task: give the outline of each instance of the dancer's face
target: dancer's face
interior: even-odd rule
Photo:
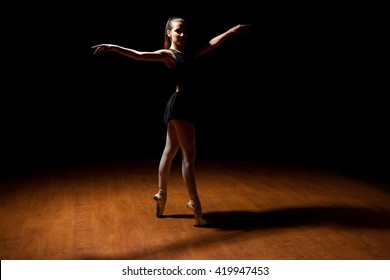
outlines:
[[[172,22],[172,26],[171,30],[168,30],[168,36],[172,37],[171,38],[172,43],[176,44],[175,45],[184,47],[185,44],[187,40],[188,34],[187,25],[179,21],[174,21],[176,22]]]

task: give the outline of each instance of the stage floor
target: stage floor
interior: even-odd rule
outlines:
[[[175,160],[172,169],[165,212],[163,218],[156,218],[153,196],[157,191],[157,178],[158,158],[141,159],[70,166],[11,177],[0,181],[0,260],[85,260],[125,260],[176,260],[257,260],[384,260],[390,258],[390,191],[373,181],[361,179],[329,169],[312,166],[233,160],[215,160],[198,159],[196,168],[198,188],[203,206],[205,226],[196,228],[192,214],[186,207],[188,196],[180,172],[180,161]]]

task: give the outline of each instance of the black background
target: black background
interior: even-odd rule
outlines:
[[[197,128],[198,156],[226,159],[245,158],[296,163],[321,164],[387,179],[389,150],[387,88],[383,88],[384,72],[380,71],[382,42],[372,27],[380,19],[369,8],[337,4],[249,4],[241,1],[234,5],[218,6],[212,10],[208,5],[186,3],[187,8],[180,8],[181,3],[164,2],[135,5],[131,2],[119,3],[99,3],[35,5],[7,8],[10,20],[3,25],[3,86],[1,106],[1,159],[3,175],[26,171],[47,166],[152,156],[158,158],[162,151],[165,139],[165,127],[162,120],[165,103],[174,89],[168,77],[166,67],[159,63],[134,61],[113,53],[102,56],[93,56],[91,46],[100,43],[114,43],[139,50],[152,51],[162,48],[165,23],[170,16],[183,16],[190,24],[193,43],[205,41],[239,23],[250,23],[253,27],[249,36],[231,38],[228,42],[202,59],[199,83],[199,94],[202,100]]]

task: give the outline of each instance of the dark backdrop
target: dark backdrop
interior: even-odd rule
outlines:
[[[255,160],[284,161],[295,163],[322,164],[387,179],[389,149],[387,132],[389,113],[382,82],[384,74],[379,71],[381,42],[371,28],[373,15],[366,7],[314,4],[308,6],[292,4],[249,4],[241,2],[234,6],[221,6],[214,10],[200,4],[183,9],[174,3],[156,5],[152,3],[135,6],[130,2],[124,5],[106,3],[104,7],[95,3],[79,5],[27,6],[10,8],[11,21],[4,25],[2,52],[4,59],[1,127],[2,131],[0,151],[3,175],[38,168],[57,165],[153,156],[160,157],[165,139],[165,129],[162,118],[165,102],[174,89],[163,64],[135,61],[112,53],[102,56],[93,56],[90,46],[100,43],[113,43],[140,50],[155,50],[162,47],[164,27],[168,17],[178,15],[188,19],[193,42],[203,42],[239,23],[249,23],[254,26],[250,35],[243,38],[233,38],[220,48],[207,55],[200,62],[199,94],[202,100],[197,135],[199,157],[215,157],[223,159],[248,158]]]

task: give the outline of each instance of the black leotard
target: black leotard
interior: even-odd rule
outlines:
[[[168,101],[166,105],[164,116],[164,123],[166,124],[172,119],[177,119],[195,122],[196,118],[195,111],[195,103],[192,82],[193,84],[193,58],[185,55],[173,49],[170,49],[176,57],[178,63],[176,67],[172,71],[173,77],[180,90],[172,94]]]

